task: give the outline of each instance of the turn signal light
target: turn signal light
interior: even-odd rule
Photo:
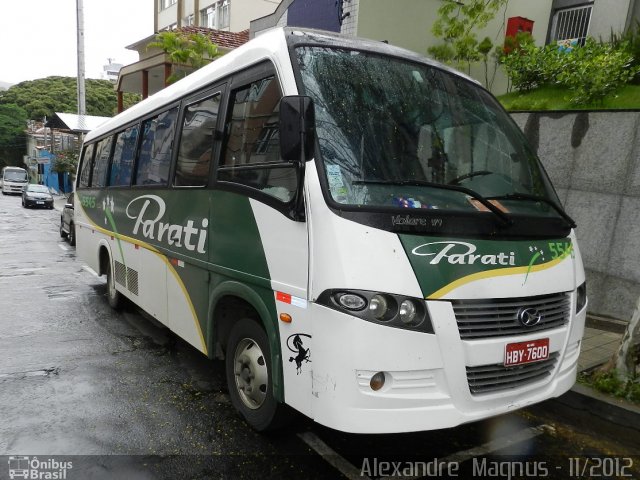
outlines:
[[[370,382],[370,386],[372,390],[377,391],[381,389],[384,385],[386,380],[384,372],[378,372],[371,378]]]

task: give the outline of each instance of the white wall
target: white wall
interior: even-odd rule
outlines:
[[[273,13],[278,6],[279,1],[257,0],[230,0],[230,31],[237,32],[249,29],[250,21]],[[204,0],[200,0],[202,5]]]
[[[598,39],[608,40],[612,30],[617,33],[622,32],[625,28],[630,7],[630,0],[597,0],[594,2],[589,30],[589,36]]]
[[[249,28],[249,24],[251,20],[273,13],[279,4],[279,0],[230,0],[230,26],[229,30],[233,32],[238,32]],[[178,10],[178,5],[177,3],[166,9],[158,12],[158,29],[161,30],[176,22]],[[215,0],[199,0],[198,11],[194,12],[195,6],[195,0],[183,0],[183,20],[191,14],[195,14],[199,19],[200,11],[206,8],[212,4]]]
[[[177,10],[178,6],[177,3],[167,8],[158,12],[158,30],[163,30],[168,26],[176,22],[177,16]]]

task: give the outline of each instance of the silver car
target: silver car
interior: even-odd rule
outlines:
[[[22,190],[22,206],[26,208],[33,207],[40,207],[52,209],[54,200],[47,187],[43,185],[33,184],[29,184]]]
[[[62,238],[66,238],[71,246],[75,246],[76,239],[75,235],[74,214],[74,193],[71,193],[68,198],[66,203],[61,213],[60,228],[60,235]]]

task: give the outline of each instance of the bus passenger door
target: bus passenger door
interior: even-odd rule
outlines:
[[[224,127],[224,136],[216,180],[220,190],[217,194],[218,201],[212,204],[213,240],[216,246],[212,263],[220,263],[230,271],[243,273],[242,280],[259,294],[270,312],[270,318],[263,319],[267,333],[272,339],[272,369],[282,370],[282,381],[274,382],[276,397],[284,397],[286,403],[307,415],[312,416],[311,405],[312,365],[311,348],[312,336],[308,304],[308,234],[306,222],[293,220],[291,213],[292,205],[297,192],[299,170],[295,164],[281,160],[279,144],[279,111],[282,92],[273,64],[265,62],[234,77],[231,85]]]

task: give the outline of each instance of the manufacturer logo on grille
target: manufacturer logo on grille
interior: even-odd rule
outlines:
[[[527,327],[531,327],[537,325],[543,319],[543,315],[535,308],[521,308],[518,312],[517,317],[518,321],[523,325]]]

